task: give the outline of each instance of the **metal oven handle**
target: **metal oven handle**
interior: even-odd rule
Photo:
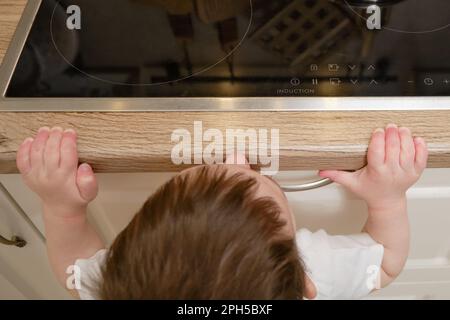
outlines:
[[[293,192],[306,191],[315,189],[329,185],[334,182],[332,180],[328,178],[324,178],[319,180],[302,184],[296,185],[282,185],[281,188],[284,192]]]

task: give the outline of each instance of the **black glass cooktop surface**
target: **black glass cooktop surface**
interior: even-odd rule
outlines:
[[[359,1],[355,0],[84,0],[43,0],[31,29],[7,90],[6,97],[273,97],[296,96],[306,97],[363,96],[450,96],[450,0]],[[367,2],[379,2],[380,8],[368,7]]]

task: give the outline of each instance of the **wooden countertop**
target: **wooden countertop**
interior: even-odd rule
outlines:
[[[181,168],[172,164],[170,157],[172,148],[171,135],[172,131],[179,128],[185,128],[192,132],[194,121],[203,121],[203,129],[215,128],[223,130],[227,128],[280,128],[280,164],[282,170],[337,168],[342,169],[357,169],[364,165],[368,140],[372,131],[391,122],[410,127],[416,135],[422,136],[428,141],[430,150],[429,167],[450,167],[450,111],[412,111],[322,112],[244,112],[136,113],[0,113],[0,173],[16,173],[15,160],[15,152],[23,139],[34,134],[40,126],[58,126],[75,128],[79,134],[79,148],[81,160],[91,163],[97,172],[175,171]],[[25,4],[26,0],[0,0],[0,64],[6,51]]]

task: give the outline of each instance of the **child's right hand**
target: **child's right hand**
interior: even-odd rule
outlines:
[[[87,205],[91,201],[96,197],[98,190],[97,182],[92,168],[87,164],[78,165],[77,142],[76,132],[70,129],[65,131],[61,128],[55,127],[51,129],[44,127],[39,130],[35,139],[29,137],[23,142],[18,151],[16,163],[26,185],[40,197],[46,210],[62,217],[72,217],[76,215],[85,214]]]
[[[413,138],[411,131],[407,128],[403,128],[398,129],[396,125],[389,125],[385,130],[381,129],[377,129],[372,136],[368,151],[368,165],[362,169],[352,173],[343,171],[321,171],[319,176],[329,178],[347,188],[358,196],[366,201],[369,207],[374,208],[389,208],[404,200],[406,191],[418,180],[427,165],[428,151],[425,141],[421,138]]]

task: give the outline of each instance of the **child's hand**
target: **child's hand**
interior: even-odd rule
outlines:
[[[39,195],[45,208],[62,216],[67,217],[83,213],[84,215],[87,204],[95,198],[97,194],[98,188],[96,179],[91,167],[87,164],[78,165],[77,144],[77,139],[75,131],[71,130],[64,130],[58,127],[51,129],[45,127],[40,129],[35,139],[29,138],[24,141],[20,147],[17,154],[17,166],[25,182],[29,188]]]
[[[426,167],[428,155],[428,151],[425,141],[421,138],[413,138],[409,129],[403,127],[399,129],[394,125],[388,125],[386,130],[378,129],[373,133],[368,152],[368,165],[362,169],[352,173],[341,171],[321,171],[320,176],[329,178],[347,188],[358,196],[365,200],[370,208],[387,208],[405,199],[405,193],[419,178]]]

